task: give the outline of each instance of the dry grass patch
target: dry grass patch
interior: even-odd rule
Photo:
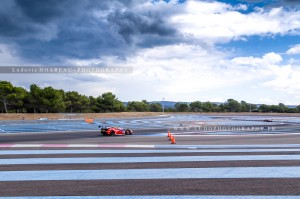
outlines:
[[[47,113],[49,114],[43,113],[33,114],[29,113],[25,113],[19,114],[15,113],[1,113],[0,116],[0,120],[22,120],[23,118],[26,120],[36,120],[40,118],[47,118],[51,120],[66,119],[76,119],[95,118],[93,119],[102,118],[133,118],[140,117],[157,116],[162,114],[163,113],[145,112],[122,112],[120,113],[76,113],[72,114],[64,113]]]
[[[81,119],[92,118],[96,119],[107,118],[136,118],[162,115],[162,112],[123,112],[119,113],[76,113],[72,114],[68,113],[51,113],[45,114],[47,113],[32,114],[28,113],[18,114],[10,113],[4,114],[6,113],[0,113],[0,120],[22,120],[23,118],[26,120],[36,120],[40,118],[47,118],[51,120],[66,119]],[[248,113],[250,112],[242,113],[217,113],[213,112],[207,113],[196,113],[188,112],[186,113],[165,113],[165,115],[176,114],[193,114],[217,116],[266,116],[264,117],[273,116],[277,116],[282,117],[280,116],[300,117],[300,113]]]

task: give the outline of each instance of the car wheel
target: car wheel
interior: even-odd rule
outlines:
[[[130,131],[128,130],[126,130],[125,133],[125,135],[130,135]]]
[[[111,131],[110,135],[113,136],[115,136],[115,132],[113,131]]]

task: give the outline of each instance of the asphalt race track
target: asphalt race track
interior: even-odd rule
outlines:
[[[175,117],[147,118],[143,124],[143,119],[122,120],[124,125],[128,123],[136,132],[131,136],[101,136],[98,130],[87,129],[74,131],[49,130],[50,122],[45,129],[43,124],[39,124],[43,131],[39,132],[21,131],[27,124],[18,125],[18,121],[2,124],[0,136],[0,198],[57,198],[73,199],[78,198],[187,198],[229,199],[234,198],[276,198],[280,199],[299,198],[300,192],[300,143],[299,118],[272,117],[272,122],[262,122],[266,118],[252,117],[210,118],[205,116],[190,115],[181,118]],[[223,127],[227,125],[245,127],[232,132],[222,129],[207,129],[203,131],[192,129],[171,129],[175,127],[186,127],[191,125],[202,125],[204,121],[210,124],[219,125]],[[176,138],[176,144],[172,144],[167,135],[169,129]],[[251,130],[247,128],[252,126],[267,127]],[[38,126],[33,121],[30,125],[34,128]],[[120,120],[111,120],[120,125]],[[154,121],[154,127],[148,121]],[[56,129],[58,122],[53,122]],[[61,127],[64,123],[60,121]],[[77,120],[76,125],[80,126]]]

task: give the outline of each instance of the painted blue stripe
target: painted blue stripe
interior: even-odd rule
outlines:
[[[188,168],[156,169],[134,169],[112,170],[58,170],[36,171],[4,171],[0,172],[0,181],[22,181],[67,180],[92,180],[135,179],[203,179],[226,178],[300,178],[300,167],[227,167],[223,168]]]
[[[156,154],[157,153],[197,153],[218,152],[299,152],[300,148],[294,149],[295,148],[291,148],[287,149],[196,149],[198,150],[191,149],[179,150],[181,149],[173,150],[158,150],[160,149],[154,150],[0,150],[0,155],[23,155],[27,154],[28,155],[49,154],[135,154],[152,153]]]
[[[28,158],[6,159],[0,159],[0,165],[23,164],[82,164],[105,163],[136,163],[141,162],[145,163],[154,162],[196,162],[219,161],[245,161],[250,160],[254,161],[255,160],[259,161],[264,160],[300,160],[300,155],[243,155],[241,156],[235,155],[231,156],[170,156],[148,157],[98,157],[64,158]]]
[[[222,196],[216,195],[212,196],[208,195],[191,195],[193,196],[187,195],[166,195],[164,196],[40,196],[20,197],[0,197],[0,199],[297,199],[300,197],[298,196]]]

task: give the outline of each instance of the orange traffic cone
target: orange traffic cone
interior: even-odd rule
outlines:
[[[170,137],[170,131],[168,131],[168,133],[167,137]]]
[[[173,135],[170,133],[169,140],[172,140]]]
[[[176,136],[172,136],[171,143],[172,144],[176,144],[175,137]]]

